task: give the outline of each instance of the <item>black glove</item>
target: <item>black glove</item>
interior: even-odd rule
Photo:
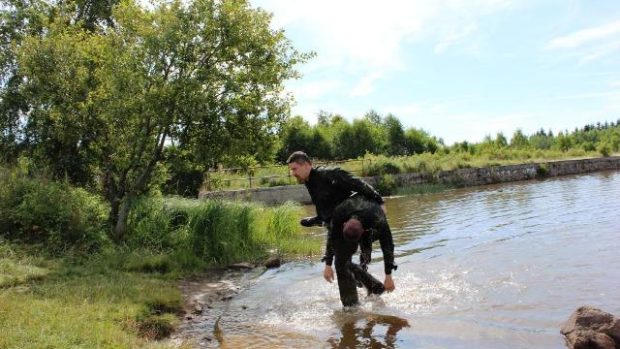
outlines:
[[[301,219],[300,224],[305,227],[320,226],[322,225],[322,222],[319,217],[308,217]]]

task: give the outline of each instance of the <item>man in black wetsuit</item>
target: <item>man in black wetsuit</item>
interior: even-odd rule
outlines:
[[[356,287],[356,280],[367,289],[369,294],[381,294],[386,290],[391,292],[395,288],[391,272],[398,268],[394,263],[394,246],[391,232],[384,212],[380,205],[356,194],[341,203],[335,208],[332,219],[332,229],[328,238],[328,244],[334,246],[336,268],[341,301],[345,306],[358,304],[358,297]],[[371,259],[372,243],[379,239],[384,259],[385,280],[383,284],[367,272],[367,266]],[[358,243],[361,249],[360,265],[353,263],[351,258],[357,249]]]
[[[324,225],[327,229],[329,238],[332,230],[332,216],[337,205],[341,203],[355,193],[378,205],[383,210],[383,200],[377,191],[371,186],[358,178],[352,176],[349,172],[336,168],[312,167],[312,163],[306,153],[298,151],[291,154],[287,161],[291,174],[296,177],[299,183],[304,183],[316,208],[317,216],[302,219],[301,223],[303,226]],[[332,266],[334,252],[333,239],[328,238],[326,246],[326,252],[323,260],[326,264],[324,271],[324,278],[329,282],[333,282],[334,276]],[[387,285],[391,283],[392,287],[386,289],[390,292],[393,288],[393,282],[386,277]],[[365,254],[369,256],[369,251]]]

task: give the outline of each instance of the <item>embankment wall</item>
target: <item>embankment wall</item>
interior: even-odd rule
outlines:
[[[513,165],[497,166],[482,168],[465,168],[439,172],[435,174],[405,173],[393,175],[397,185],[404,187],[427,183],[438,183],[456,186],[472,186],[558,176],[578,174],[607,170],[620,170],[620,156],[609,157],[554,161]],[[269,204],[276,204],[291,201],[310,204],[311,200],[304,185],[289,185],[276,187],[221,191],[215,192],[203,192],[198,196],[203,199],[210,198],[220,198],[224,199],[257,201]],[[362,179],[374,185],[380,177],[366,177]]]

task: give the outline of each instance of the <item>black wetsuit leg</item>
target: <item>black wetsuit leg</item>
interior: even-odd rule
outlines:
[[[352,257],[357,249],[357,242],[351,242],[343,239],[334,240],[335,265],[340,296],[341,301],[344,306],[351,306],[358,305],[359,301],[357,292],[356,281],[352,269]]]
[[[354,275],[355,279],[362,283],[367,290],[369,294],[374,294],[378,295],[382,294],[385,290],[383,283],[378,280],[365,270],[359,265],[351,263],[350,268]]]
[[[352,257],[357,249],[357,243],[345,240],[334,240],[335,262],[336,270],[340,296],[341,301],[344,306],[351,306],[359,304],[359,300],[356,285],[358,280],[367,289],[369,294],[374,294],[381,295],[385,290],[384,285],[359,265],[352,262]]]

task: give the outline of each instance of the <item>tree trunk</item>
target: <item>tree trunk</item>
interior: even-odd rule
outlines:
[[[124,240],[127,232],[127,225],[131,204],[131,196],[129,195],[123,199],[117,212],[116,217],[113,217],[114,221],[113,238],[116,243],[119,243]]]

